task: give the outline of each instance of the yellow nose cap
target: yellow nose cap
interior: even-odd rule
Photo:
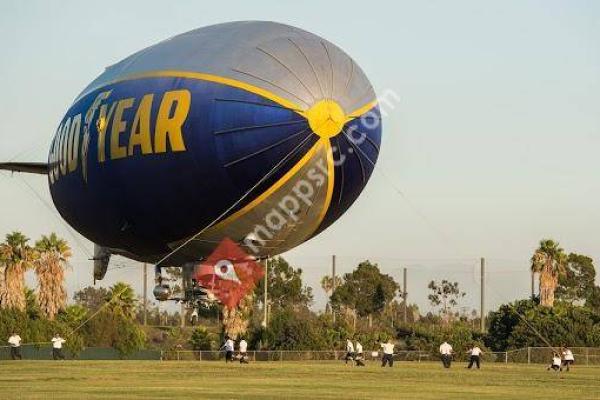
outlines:
[[[322,138],[330,138],[335,136],[340,133],[346,121],[346,117],[342,109],[339,104],[332,100],[320,100],[304,113],[309,123],[311,130]]]

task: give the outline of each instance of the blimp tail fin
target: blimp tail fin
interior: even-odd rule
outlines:
[[[28,173],[41,174],[48,175],[48,164],[43,162],[6,162],[4,163],[0,163],[0,170],[8,170],[14,172],[21,172]]]

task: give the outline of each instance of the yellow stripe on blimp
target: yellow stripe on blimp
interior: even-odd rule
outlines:
[[[149,78],[185,78],[194,79],[218,83],[237,88],[259,95],[284,107],[303,115],[302,108],[295,103],[262,88],[234,79],[206,73],[174,70],[162,70],[158,71],[152,71],[133,74],[104,83],[101,87],[126,81]],[[99,86],[78,97],[82,98],[90,92],[99,89]]]
[[[347,119],[347,123],[351,120],[359,117],[371,110],[371,109],[377,105],[377,101],[375,100],[369,102],[348,114]]]
[[[318,219],[317,229],[321,224],[326,215],[330,205],[333,194],[335,178],[334,160],[333,155],[333,151],[331,143],[329,139],[321,139],[324,143],[326,148],[327,166],[327,190],[324,204]]]

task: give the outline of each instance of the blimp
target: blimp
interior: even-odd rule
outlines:
[[[235,242],[250,256],[260,260],[289,250],[314,237],[334,223],[357,199],[375,168],[381,141],[381,115],[374,89],[357,63],[335,44],[305,30],[275,22],[243,21],[209,26],[183,33],[141,50],[107,68],[79,93],[56,128],[46,163],[0,162],[0,169],[47,175],[50,194],[59,213],[72,228],[94,243],[94,278],[103,279],[112,254],[156,265],[158,275],[162,267],[193,265],[207,258],[225,237]]]

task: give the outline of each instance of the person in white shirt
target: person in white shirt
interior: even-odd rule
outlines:
[[[473,345],[471,349],[467,352],[470,354],[470,360],[468,365],[468,369],[472,368],[473,364],[476,364],[478,370],[479,368],[480,370],[480,357],[482,353],[482,351],[477,345]]]
[[[51,339],[53,347],[53,359],[55,360],[59,360],[60,359],[64,361],[65,357],[62,351],[62,345],[67,341],[58,334],[55,334],[53,338]]]
[[[199,318],[198,309],[196,308],[194,308],[190,316],[190,322],[192,326],[195,326],[197,323]]]
[[[388,340],[387,343],[380,344],[383,350],[382,365],[380,366],[385,367],[388,363],[389,367],[393,367],[393,363],[394,345],[391,341],[392,340]]]
[[[566,371],[570,371],[570,366],[574,364],[574,355],[572,351],[567,347],[564,347],[562,353],[562,364],[561,369],[566,366]]]
[[[349,360],[354,360],[354,346],[350,338],[347,338],[345,362],[347,365]]]
[[[356,366],[365,366],[364,362],[363,349],[363,348],[359,341],[357,339],[355,347],[355,360]]]
[[[553,356],[552,363],[548,366],[547,370],[549,370],[551,369],[555,371],[560,371],[561,369],[561,365],[562,361],[560,357],[557,353],[554,353]]]
[[[440,345],[439,349],[444,368],[450,368],[451,365],[453,349],[451,345],[446,341],[445,341]]]
[[[20,349],[22,340],[20,336],[16,333],[13,332],[11,336],[9,337],[8,342],[10,346],[10,350],[11,358],[14,360],[21,360],[22,358]]]
[[[225,342],[221,348],[221,350],[225,350],[225,359],[226,363],[231,362],[233,361],[234,347],[234,343],[232,339],[228,336],[225,336]]]
[[[242,338],[239,343],[239,352],[240,364],[246,363],[247,364],[248,363],[247,356],[247,342],[246,340]]]

